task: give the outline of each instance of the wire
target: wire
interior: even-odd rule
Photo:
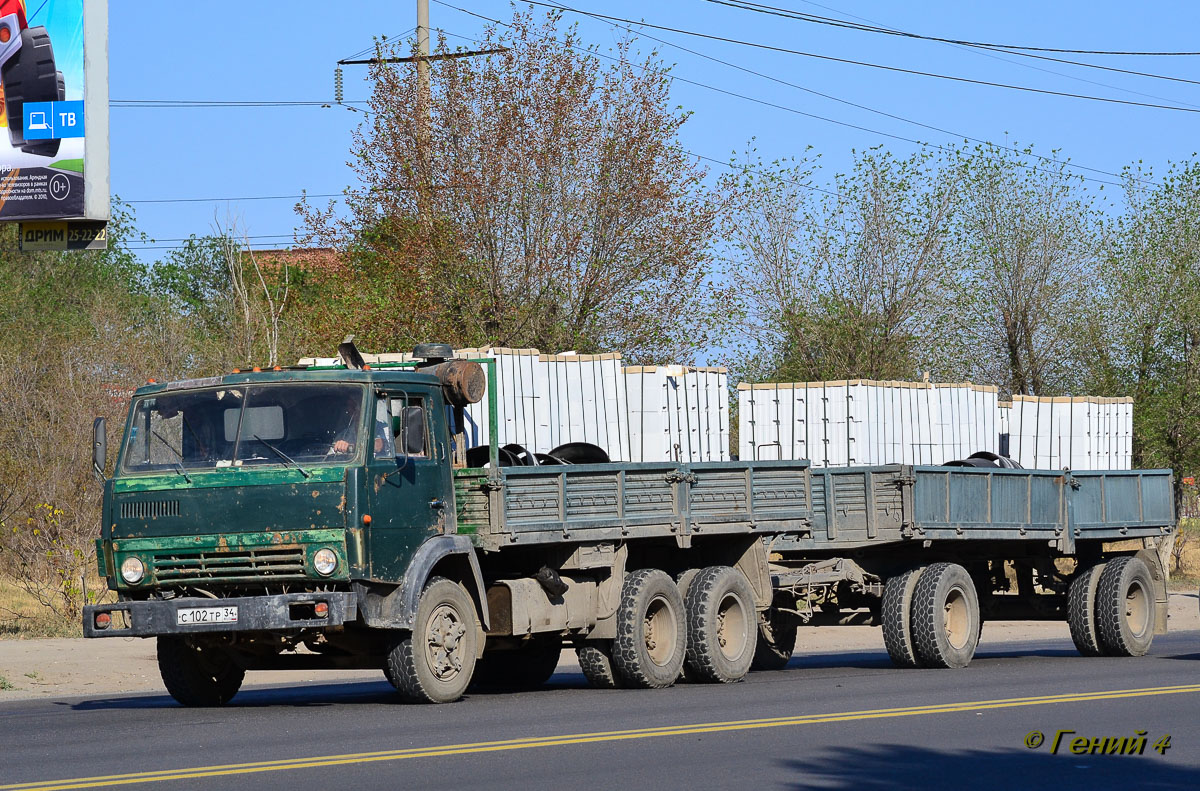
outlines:
[[[864,32],[875,33],[950,44],[1004,53],[1029,58],[1149,78],[1199,85],[1200,81],[1167,75],[1132,70],[1025,52],[1016,47],[958,40],[918,34],[874,25],[867,25],[754,3],[728,0],[703,0],[710,3],[742,10],[771,15],[794,20],[837,27]],[[1121,90],[1115,86],[1104,86]]]
[[[153,245],[163,242],[187,242],[191,241],[202,242],[208,240],[224,241],[224,237],[216,236],[199,236],[193,235],[192,237],[180,238],[149,238],[144,241],[138,240],[126,240],[125,244],[137,246],[137,249],[146,249],[142,245]],[[233,237],[234,242],[243,239],[265,239],[294,238],[298,234],[294,232],[282,234],[265,234]]]
[[[851,28],[899,36],[968,46],[1007,50],[1021,50],[1037,52],[1052,52],[1056,53],[1125,56],[1200,56],[1200,51],[1130,51],[1074,49],[991,43],[945,38],[919,34],[873,25],[862,25],[835,18],[816,15],[740,0],[733,2],[726,0],[704,0],[707,2],[782,16],[807,17],[801,21],[809,21],[834,26]]]
[[[279,200],[292,199],[315,198],[337,198],[344,197],[343,193],[301,193],[300,194],[278,195],[243,196],[192,198],[171,198],[132,200],[126,202],[132,204],[139,204],[199,203],[210,202]]]
[[[1032,156],[1040,161],[1066,165],[1077,169],[1121,178],[1120,174],[1082,165],[1072,165],[1053,158],[1002,145],[918,121],[825,93],[760,72],[641,32],[646,38],[714,62],[790,87],[875,114],[962,139],[982,145],[992,145],[1015,153]],[[915,142],[910,139],[871,129],[874,133],[892,137],[909,142]],[[1100,183],[1120,187],[1122,183],[1098,179],[1089,179]],[[832,122],[862,129],[853,125],[835,120]],[[627,27],[615,26],[631,32],[637,32]],[[945,151],[945,147],[934,145],[936,149]],[[714,90],[722,90],[709,86],[704,86]],[[1039,172],[1035,167],[1031,172]]]
[[[1122,178],[1122,174],[1083,165],[1076,164],[957,133],[826,94],[739,66],[734,65],[713,57],[641,32],[645,37],[687,52],[823,97],[894,119],[984,145],[989,145],[1015,153],[1030,156],[1040,161],[1115,177]],[[668,73],[661,72],[669,79],[745,100],[840,126],[870,133],[920,146],[929,145],[938,151],[948,152],[947,147],[807,112],[713,86]],[[441,0],[433,0],[438,4],[495,24],[509,26],[501,21],[484,16]],[[1096,183],[1113,186],[1125,186],[1124,183],[1080,175],[1079,178]],[[618,60],[606,54],[576,47],[582,52],[612,60]],[[1043,172],[1036,167],[1019,163],[1020,167],[1035,173]],[[727,163],[697,154],[692,155],[721,164]],[[633,32],[630,28],[608,22],[610,26]],[[1137,179],[1133,180],[1153,187],[1153,182]],[[464,36],[449,34],[461,38],[477,41]]]
[[[831,56],[708,34],[591,12],[578,10],[565,6],[528,0],[530,4],[593,17],[599,19],[625,23],[658,30],[759,49],[829,61],[895,72],[965,83],[1054,96],[1104,102],[1108,103],[1192,113],[1200,113],[1200,108],[1193,108],[1135,101],[1106,97],[1058,91],[943,74]]]
[[[377,43],[386,43],[390,39],[386,35],[378,42],[374,42],[370,45],[348,56],[346,60],[357,58],[365,55],[375,50]],[[392,36],[391,40],[402,39],[415,31],[417,27],[411,27],[402,33]]]
[[[340,105],[369,105],[367,100],[353,100],[338,102],[332,100],[324,101],[255,100],[247,101],[221,100],[168,100],[134,99],[132,100],[111,100],[109,106],[124,108],[134,107],[145,108],[198,108],[231,107],[237,108],[252,107],[323,107],[327,108]]]

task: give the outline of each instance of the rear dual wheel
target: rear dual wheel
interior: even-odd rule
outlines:
[[[963,668],[969,664],[977,647],[982,623],[977,592],[970,574],[961,565],[943,562],[920,568],[907,570],[889,579],[885,586],[881,615],[884,639],[889,655],[898,667]]]
[[[1073,641],[1083,656],[1142,656],[1149,650],[1153,638],[1155,605],[1151,572],[1144,561],[1134,556],[1122,556],[1104,563],[1099,563],[1079,571],[1070,585],[1068,596],[1068,621]]]
[[[1150,570],[1144,561],[1135,556],[1124,556],[1108,561],[1099,575],[1094,604],[1096,630],[1102,650],[1107,656],[1141,656],[1147,653],[1153,640],[1155,603],[1154,588]]]
[[[673,685],[680,676],[686,653],[685,606],[675,581],[663,571],[655,569],[640,569],[628,575],[622,589],[622,599],[617,611],[617,636],[612,645],[613,665],[625,686],[636,688],[664,688]]]
[[[690,580],[686,592],[687,640],[686,667],[688,680],[729,683],[741,680],[749,670],[755,656],[757,628],[757,619],[753,589],[743,573],[729,566],[714,566],[703,569]]]

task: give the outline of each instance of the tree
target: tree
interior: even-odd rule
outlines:
[[[1084,192],[1082,179],[1069,173],[1066,161],[1032,160],[1030,148],[1020,153],[988,144],[959,152],[958,163],[962,200],[955,222],[954,255],[964,266],[956,301],[956,325],[945,340],[955,348],[962,374],[979,381],[993,382],[1013,394],[1052,395],[1070,391],[1078,379],[1071,348],[1086,289],[1095,265],[1098,217],[1091,198]]]
[[[547,350],[619,350],[639,360],[686,359],[705,345],[714,312],[707,249],[716,209],[702,187],[705,174],[680,148],[676,135],[689,115],[670,105],[668,74],[654,55],[635,64],[629,40],[618,45],[609,64],[582,44],[574,27],[560,29],[557,12],[537,24],[531,13],[515,13],[511,23],[487,29],[479,48],[504,50],[487,56],[437,59],[430,63],[431,91],[424,96],[412,65],[380,65],[372,69],[374,84],[367,120],[354,137],[351,164],[362,185],[347,190],[348,216],[340,219],[332,208],[301,207],[315,240],[334,245],[345,257],[357,295],[370,307],[384,301],[393,318],[387,345],[395,347],[435,337],[459,344],[535,345]],[[383,274],[387,291],[371,279]],[[436,54],[450,54],[443,39]],[[369,326],[352,329],[369,338]]]
[[[937,358],[936,336],[942,323],[953,265],[946,252],[946,240],[956,195],[952,176],[928,150],[901,159],[879,149],[856,154],[851,173],[837,175],[827,189],[813,185],[816,168],[813,162],[763,164],[749,159],[721,181],[729,198],[722,228],[730,244],[726,270],[739,300],[745,344],[754,356],[747,375],[753,378],[810,380],[863,377],[886,379],[912,377]]]
[[[1200,469],[1200,344],[1200,161],[1172,165],[1157,187],[1147,190],[1144,185],[1152,174],[1135,169],[1126,170],[1126,211],[1110,227],[1093,289],[1094,300],[1078,355],[1088,363],[1088,386],[1106,392],[1134,397],[1134,466],[1174,468],[1179,476]]]

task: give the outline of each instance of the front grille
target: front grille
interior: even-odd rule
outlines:
[[[180,513],[180,500],[158,500],[156,501],[146,501],[124,502],[120,503],[120,517],[127,519],[153,519],[163,517],[177,517]]]
[[[177,581],[188,582],[227,580],[299,579],[305,576],[305,555],[302,547],[276,547],[250,550],[159,553],[152,558],[153,572],[160,583]]]

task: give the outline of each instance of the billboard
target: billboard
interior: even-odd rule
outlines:
[[[97,14],[97,7],[107,4],[89,0],[86,14],[84,0],[45,0],[27,5],[26,0],[0,0],[0,215],[0,221],[74,218],[107,219],[109,210],[107,190],[107,13]],[[88,91],[88,81],[98,82],[104,101],[103,113],[97,115],[96,103]],[[87,195],[93,174],[102,178],[104,195]],[[101,31],[86,30],[87,24],[99,18]],[[102,52],[89,52],[85,60],[85,41]],[[101,145],[94,145],[87,137],[97,136]]]

